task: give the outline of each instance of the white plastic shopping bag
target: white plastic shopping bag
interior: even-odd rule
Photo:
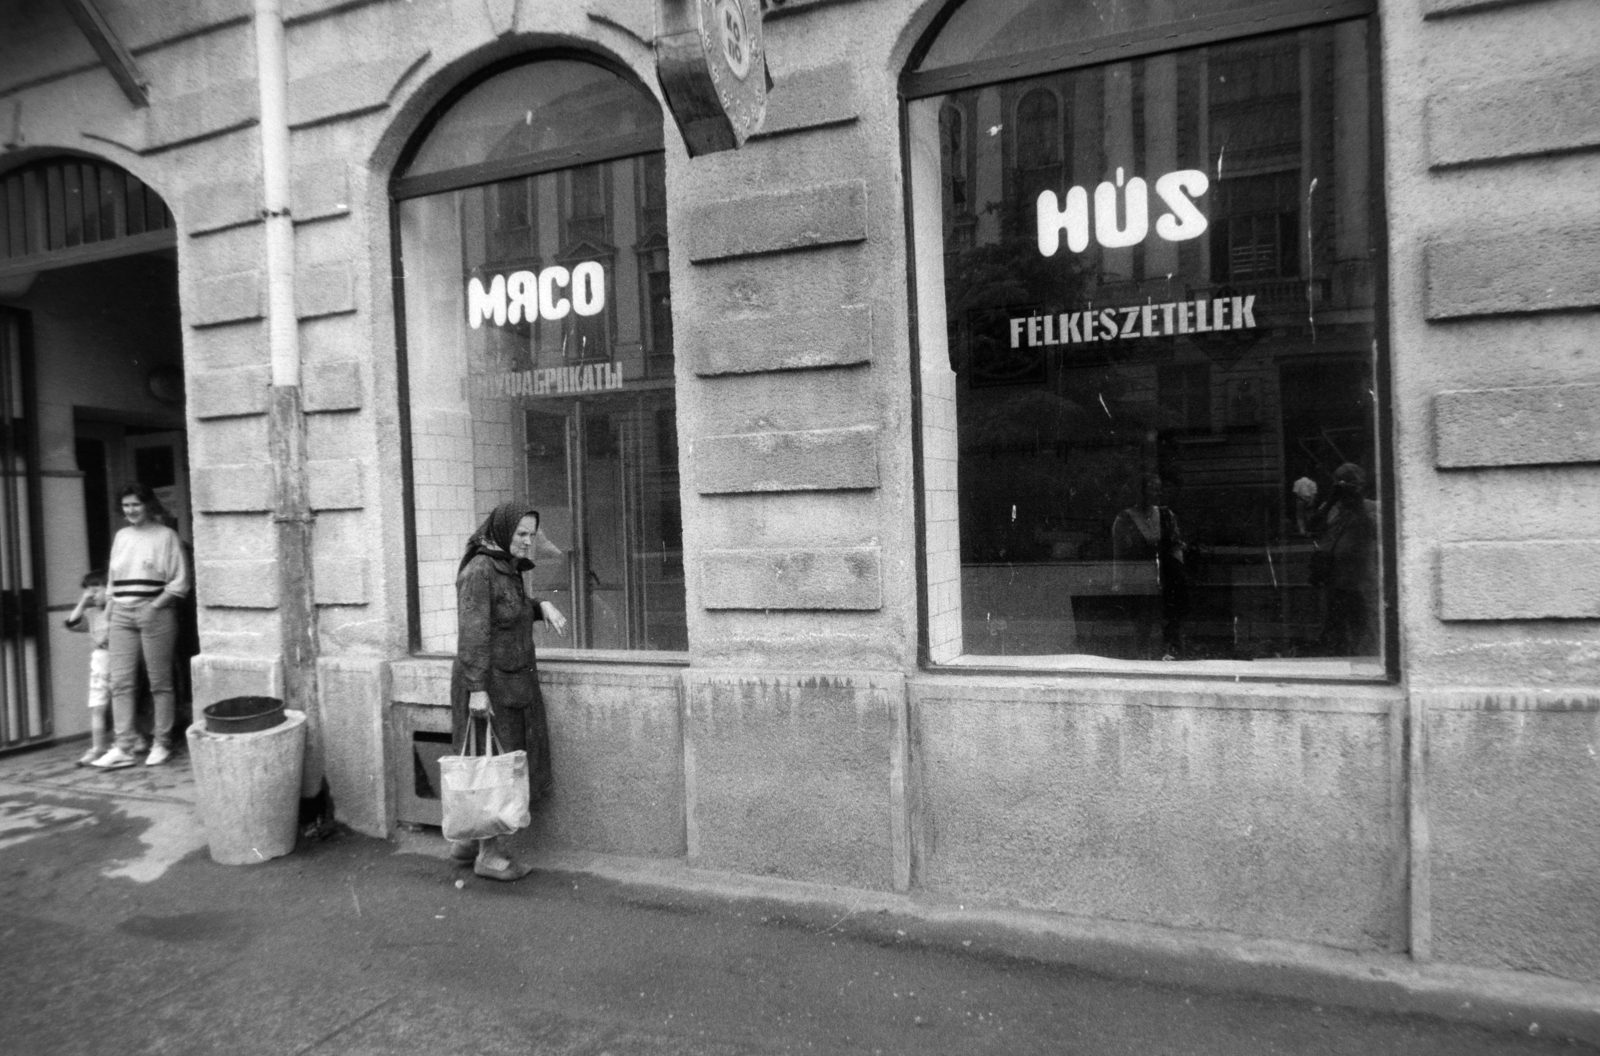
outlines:
[[[470,719],[464,755],[440,757],[443,836],[452,840],[485,839],[514,832],[530,825],[527,755],[525,751],[502,752],[491,722],[487,722],[485,755],[475,754],[477,719]]]

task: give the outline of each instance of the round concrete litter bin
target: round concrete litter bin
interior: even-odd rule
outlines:
[[[284,712],[284,722],[271,728],[249,733],[212,733],[200,721],[188,728],[187,737],[199,809],[214,862],[230,865],[254,864],[292,852],[297,835],[302,772],[306,738],[306,714],[291,710]]]

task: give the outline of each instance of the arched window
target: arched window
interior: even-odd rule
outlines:
[[[972,247],[977,218],[973,215],[970,193],[972,153],[968,131],[968,117],[958,106],[948,105],[940,110],[941,186],[946,253],[955,252]]]
[[[1060,159],[1059,107],[1055,95],[1047,89],[1036,88],[1026,92],[1021,98],[1016,109],[1016,155],[1018,169],[1030,170],[1058,164]]]
[[[1379,438],[1380,359],[1377,153],[1372,133],[1372,4],[1284,1],[1267,13],[1254,1],[967,0],[952,7],[918,48],[901,82],[908,126],[922,401],[929,656],[936,662],[1024,662],[1101,670],[1152,659],[1196,663],[1200,671],[1366,677],[1386,675],[1384,520],[1375,482],[1387,471]],[[953,151],[954,115],[973,115],[968,158]],[[950,187],[966,179],[959,207]]]
[[[117,243],[116,252],[127,249],[127,240],[140,239],[159,246],[172,244],[173,216],[157,194],[130,173],[107,163],[73,156],[31,163],[0,174],[0,264],[23,258],[33,258],[83,246]]]
[[[970,213],[970,203],[967,196],[968,174],[965,117],[959,108],[947,105],[940,112],[942,179],[945,196],[945,206],[947,213],[958,216]]]
[[[1020,208],[1019,214],[1024,230],[1032,219],[1032,204],[1041,191],[1058,189],[1061,179],[1062,140],[1059,116],[1059,103],[1054,93],[1045,87],[1035,87],[1023,92],[1016,106],[1014,146],[1016,188],[1012,193]]]
[[[556,638],[540,624],[541,647],[626,650],[684,650],[686,641],[663,155],[663,117],[656,99],[630,78],[590,60],[555,56],[497,67],[448,98],[409,147],[393,179],[409,453],[414,643],[424,652],[452,652],[456,641],[454,573],[464,542],[485,514],[502,500],[526,498],[542,513],[542,537],[528,587],[558,605],[572,621],[567,638]]]

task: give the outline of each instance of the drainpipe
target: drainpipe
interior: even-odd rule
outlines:
[[[286,706],[306,713],[309,733],[302,796],[316,795],[322,785],[322,742],[316,680],[317,634],[310,553],[312,521],[306,480],[305,433],[301,391],[301,363],[294,295],[296,265],[293,224],[290,207],[290,140],[287,110],[287,58],[280,0],[255,0],[254,16],[260,108],[271,385],[269,444],[274,473],[274,516],[277,556],[279,617]]]

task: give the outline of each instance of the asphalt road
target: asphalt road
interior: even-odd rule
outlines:
[[[406,853],[386,842],[348,835],[303,844],[292,856],[249,867],[216,866],[184,826],[189,807],[154,792],[122,798],[7,783],[0,776],[0,1051],[8,1056],[92,1054],[557,1054],[561,1056],[809,1053],[1255,1056],[1259,1054],[1448,1055],[1594,1052],[1588,1046],[1431,1020],[1141,983],[923,942],[888,918],[869,921],[615,883],[580,874],[538,873],[514,885],[494,884],[431,854]]]

